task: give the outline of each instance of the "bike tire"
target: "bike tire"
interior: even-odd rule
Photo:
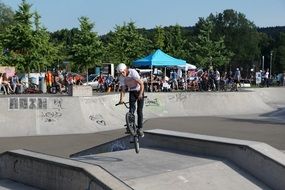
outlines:
[[[134,114],[133,114],[129,112],[126,113],[126,119],[125,117],[126,121],[127,127],[129,130],[131,134],[131,135],[135,136],[136,134],[136,130],[134,126],[135,126],[135,118]]]
[[[139,139],[138,135],[135,135],[133,140],[134,140],[135,153],[136,152],[138,155],[140,147],[139,144]]]

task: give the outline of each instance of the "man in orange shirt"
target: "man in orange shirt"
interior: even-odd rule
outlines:
[[[50,92],[50,88],[52,87],[52,74],[50,70],[48,70],[46,74],[46,78],[45,76],[46,80],[47,91]]]

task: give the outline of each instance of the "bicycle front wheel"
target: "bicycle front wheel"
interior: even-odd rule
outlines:
[[[129,112],[127,112],[126,115],[126,123],[129,130],[131,134],[131,135],[135,136],[136,134],[136,130],[134,126],[135,126],[135,118],[134,114],[133,114]]]

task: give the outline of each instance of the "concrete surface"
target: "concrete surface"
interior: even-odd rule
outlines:
[[[134,150],[127,150],[118,152],[106,153],[95,155],[90,155],[77,158],[77,160],[100,165],[124,181],[134,189],[143,190],[158,190],[163,189],[168,190],[177,189],[181,190],[185,189],[237,189],[269,189],[268,187],[232,164],[224,160],[219,160],[208,157],[203,157],[181,154],[178,152],[170,152],[152,149],[148,149],[142,148],[139,156],[134,154]]]
[[[2,179],[1,181],[0,179],[0,190],[39,190],[38,188],[30,187],[32,186],[25,185],[21,183],[16,182],[11,180],[6,179]]]
[[[156,189],[163,188],[170,189],[177,185],[181,189],[189,189],[193,183],[182,184],[178,179],[180,175],[186,181],[190,181],[196,178],[203,179],[195,182],[194,189],[209,189],[213,188],[211,179],[208,181],[208,174],[212,174],[212,166],[215,166],[215,189],[269,189],[265,184],[274,189],[283,189],[285,186],[284,180],[285,174],[285,155],[279,151],[263,143],[252,141],[248,141],[185,133],[161,130],[152,130],[146,132],[145,138],[141,140],[140,146],[143,147],[139,155],[135,154],[133,148],[126,146],[126,141],[128,137],[119,139],[78,153],[73,155],[73,159],[100,165],[136,189]],[[198,165],[200,169],[206,169],[197,173],[192,167],[196,168]],[[250,182],[239,180],[244,178],[248,178]],[[171,185],[166,188],[167,184],[171,181],[174,186]],[[229,171],[230,168],[236,172]],[[159,179],[164,179],[164,181],[159,181]],[[151,183],[151,179],[155,180]],[[186,170],[188,174],[185,174]]]
[[[91,86],[75,85],[73,85],[72,92],[72,94],[70,95],[75,96],[79,96],[77,97],[86,96],[91,96],[93,95],[92,88]]]
[[[147,120],[144,125],[146,129],[154,128],[158,128],[199,133],[204,134],[238,138],[249,140],[256,140],[265,142],[281,150],[285,150],[284,135],[284,110],[285,104],[284,100],[285,88],[266,88],[264,89],[252,89],[246,92],[212,93],[168,93],[164,94],[154,93],[147,94],[148,98],[145,105],[145,117]],[[122,128],[124,115],[126,111],[124,107],[113,107],[118,99],[118,94],[103,96],[73,98],[64,96],[54,97],[47,96],[47,110],[36,109],[30,110],[10,109],[10,96],[2,96],[5,98],[0,98],[0,108],[5,111],[0,113],[0,123],[2,128],[0,133],[1,151],[17,148],[26,148],[45,153],[67,157],[68,155],[115,139],[124,136]],[[162,173],[156,176],[156,180],[171,179],[176,176],[182,181],[190,181],[187,176],[178,171],[177,175],[174,172],[171,178],[166,177],[172,173]],[[214,163],[228,173],[233,173],[234,167],[219,161]],[[129,184],[133,184],[137,188],[142,188],[138,183],[140,179],[150,184],[153,177],[149,177],[143,177],[134,181],[129,180]],[[249,180],[251,184],[248,188],[267,188],[259,184],[259,181],[255,182],[246,177],[246,180],[235,179],[240,182]],[[201,183],[209,183],[218,190],[222,182],[221,180],[218,185],[210,180],[201,181]],[[190,167],[191,172],[186,168],[187,173],[195,172],[194,167]],[[205,164],[205,171],[212,164]],[[244,178],[242,174],[238,172],[237,176]],[[158,188],[154,181],[152,188]],[[55,136],[41,136],[44,135],[53,135],[58,134]],[[176,184],[184,186],[181,182]],[[14,118],[19,118],[19,115],[22,115],[19,120]],[[27,97],[29,102],[31,97]],[[181,116],[178,118],[172,118],[177,116]],[[198,117],[188,117],[190,116],[200,116]],[[246,171],[244,175],[249,175]],[[223,187],[227,187],[225,183]]]
[[[71,160],[38,153],[23,150],[7,151],[0,155],[0,179],[8,179],[42,189],[51,189],[56,190],[67,189],[71,190],[86,189],[90,189],[109,190],[113,189],[124,190],[130,190],[131,188],[99,166],[91,165]]]

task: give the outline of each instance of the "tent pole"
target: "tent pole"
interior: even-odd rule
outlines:
[[[153,65],[151,65],[151,77],[150,75],[151,79],[151,87],[150,91],[153,92]]]
[[[188,73],[185,67],[185,82],[184,80],[185,86],[185,90],[187,90],[188,83],[187,82],[187,75]]]

